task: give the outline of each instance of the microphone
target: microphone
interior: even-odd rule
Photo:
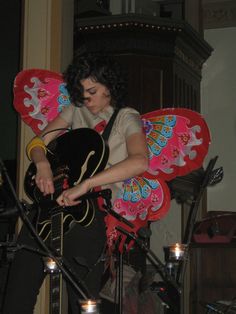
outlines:
[[[145,244],[145,240],[138,238],[133,232],[129,232],[123,228],[119,226],[118,226],[114,228],[127,236],[127,237],[135,241],[139,247],[145,251],[146,252],[151,251],[148,248],[146,242]]]
[[[150,229],[145,227],[141,227],[137,232],[137,233],[141,239],[142,238],[145,239],[149,239],[151,237],[152,233]]]
[[[151,235],[151,230],[147,229],[149,228],[141,227],[137,232],[137,234],[140,238],[145,239],[149,239]],[[136,235],[132,232],[129,232],[123,228],[119,226],[117,226],[116,229],[122,233],[136,241],[140,241],[139,240]]]
[[[111,199],[112,192],[111,189],[103,189],[103,190],[92,192],[87,193],[79,197],[78,200],[82,200],[80,201],[91,199],[97,199],[98,197],[102,197],[105,199],[110,201]],[[113,216],[118,220],[124,223],[130,227],[133,228],[134,226],[132,223],[122,216],[117,213],[112,209],[107,206],[106,209],[109,214]]]
[[[137,238],[134,233],[129,232],[123,228],[119,226],[116,226],[115,229],[119,231],[129,237],[136,241],[137,239]]]

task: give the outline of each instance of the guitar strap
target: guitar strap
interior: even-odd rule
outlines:
[[[108,141],[112,128],[113,125],[120,108],[116,108],[113,113],[111,117],[102,134],[102,136],[106,143]]]
[[[119,111],[119,108],[116,108],[113,113],[107,124],[104,129],[102,135],[101,135],[105,142],[107,143],[111,132],[112,128],[113,125],[117,115]],[[104,202],[105,201],[101,198],[98,198],[97,201],[98,206],[100,209],[100,210],[104,211],[104,206],[103,208]],[[94,190],[96,191],[100,191],[101,189],[101,187],[95,187]]]

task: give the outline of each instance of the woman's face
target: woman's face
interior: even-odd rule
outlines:
[[[110,93],[106,86],[105,86],[100,83],[96,82],[90,78],[87,78],[80,81],[83,87],[84,91],[84,95],[83,95],[85,99],[84,104],[87,108],[92,114],[98,114],[98,113],[106,110],[106,108],[110,106],[111,102],[111,98]]]

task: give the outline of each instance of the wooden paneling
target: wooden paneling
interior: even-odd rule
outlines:
[[[110,16],[91,18],[81,18],[76,21],[75,25],[75,49],[79,49],[81,46],[85,45],[89,51],[97,52],[102,51],[117,57],[125,67],[128,72],[129,76],[128,90],[129,94],[129,104],[135,107],[142,113],[151,111],[159,108],[172,107],[185,107],[200,111],[200,92],[201,70],[202,65],[209,56],[211,52],[211,47],[186,23],[182,21],[174,22],[170,20],[158,18],[126,15],[124,16]]]
[[[138,109],[142,113],[148,112],[155,109],[161,108],[163,105],[163,66],[161,66],[159,60],[156,58],[152,58],[145,56],[120,55],[116,55],[117,59],[123,64],[128,73],[128,104]]]
[[[230,301],[236,297],[236,271],[235,273],[236,257],[235,251],[236,249],[236,245],[231,245],[213,244],[211,245],[199,246],[191,248],[191,255],[190,264],[191,273],[190,302],[190,314],[201,314],[206,313],[206,309],[200,303],[209,303],[221,300]]]

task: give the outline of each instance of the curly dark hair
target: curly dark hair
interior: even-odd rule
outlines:
[[[97,82],[102,84],[107,87],[111,95],[112,103],[113,107],[121,107],[125,106],[126,98],[127,94],[126,89],[127,83],[126,79],[126,75],[120,64],[113,58],[109,56],[102,54],[85,53],[81,54],[77,54],[72,61],[63,75],[66,85],[67,89],[69,93],[71,102],[78,106],[82,106],[84,101],[83,92],[83,87],[80,82],[80,81],[89,77]]]

